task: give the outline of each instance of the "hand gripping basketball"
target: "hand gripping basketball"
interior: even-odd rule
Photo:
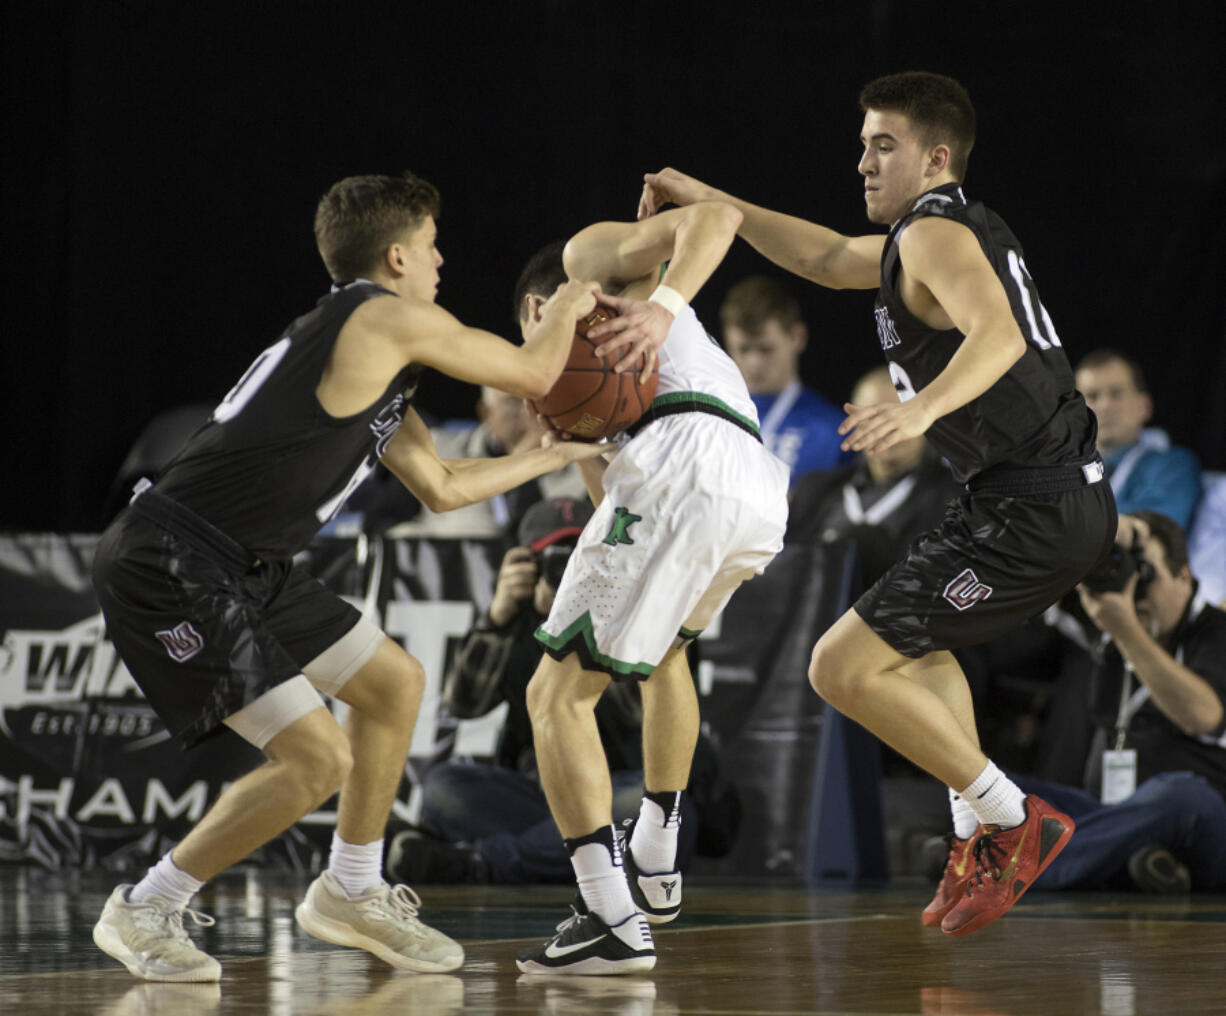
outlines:
[[[597,305],[589,314],[577,321],[571,352],[566,366],[548,395],[531,402],[533,410],[548,419],[553,427],[579,440],[592,441],[618,434],[637,422],[654,398],[659,374],[653,369],[642,384],[638,367],[619,373],[614,372],[615,355],[604,361],[594,355],[597,343],[588,337],[589,329],[615,316],[616,312],[608,306]]]

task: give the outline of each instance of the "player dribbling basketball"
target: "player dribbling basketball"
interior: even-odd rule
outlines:
[[[680,910],[681,876],[675,863],[680,794],[686,785],[699,725],[698,701],[684,649],[724,606],[738,585],[764,569],[781,547],[787,512],[788,469],[762,446],[756,412],[738,368],[707,334],[688,302],[722,260],[741,219],[728,205],[710,203],[669,211],[636,223],[599,223],[539,253],[526,267],[515,292],[525,339],[535,333],[544,299],[569,276],[599,281],[619,315],[591,333],[631,343],[633,350],[660,348],[657,396],[640,421],[621,437],[606,469],[599,458],[580,464],[597,507],[570,560],[551,613],[536,634],[546,652],[527,691],[541,781],[573,862],[582,901],[549,942],[520,954],[518,966],[527,973],[618,974],[652,969],[656,958],[648,923],[670,922]],[[644,801],[622,847],[612,826],[609,776],[592,712],[609,680],[640,680],[643,706]]]

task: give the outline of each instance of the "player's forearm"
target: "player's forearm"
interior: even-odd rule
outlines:
[[[589,313],[595,305],[593,284],[569,281],[544,303],[540,321],[517,351],[527,367],[522,390],[513,393],[528,398],[541,398],[549,392],[567,363],[574,339],[577,318]]]
[[[557,449],[541,448],[521,453],[485,459],[429,460],[420,455],[398,454],[393,444],[381,461],[430,511],[438,513],[452,510],[490,498],[563,466],[567,460]]]
[[[589,459],[581,460],[579,464],[580,472],[593,507],[598,507],[604,497],[603,476],[608,463],[602,456]]]
[[[733,199],[731,203],[743,214],[742,222],[738,230],[739,235],[764,256],[786,270],[829,288],[848,288],[855,284],[840,271],[839,256],[845,249],[849,238],[836,231],[800,218]]]
[[[1221,721],[1223,709],[1222,702],[1210,684],[1193,671],[1181,664],[1145,631],[1139,623],[1113,634],[1113,642],[1132,666],[1138,678],[1149,690],[1155,704],[1180,729],[1193,736],[1214,731]]]
[[[443,507],[431,510],[444,511],[466,506],[505,492],[564,466],[568,461],[556,448],[533,448],[532,450],[485,459],[472,459],[461,469],[449,469],[447,482],[443,485],[442,496]]]
[[[922,400],[932,420],[938,419],[965,405],[985,392],[1002,377],[1021,357],[1025,350],[1025,341],[1015,327],[1004,327],[974,331],[967,335],[945,368],[915,397]]]
[[[687,207],[675,231],[673,248],[668,267],[662,282],[682,295],[687,303],[691,301],[722,261],[736,236],[743,215],[730,204],[705,202]]]
[[[566,306],[555,306],[547,309],[539,325],[520,349],[525,367],[521,390],[512,393],[527,398],[540,398],[548,393],[566,365],[574,338],[575,318]]]

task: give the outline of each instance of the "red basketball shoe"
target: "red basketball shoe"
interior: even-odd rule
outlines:
[[[968,883],[964,895],[941,921],[942,932],[957,936],[975,932],[1001,916],[1023,895],[1066,845],[1076,828],[1073,820],[1036,796],[1028,795],[1025,799],[1026,819],[1021,825],[1007,829],[985,828],[973,847],[976,864],[975,873]]]
[[[951,833],[944,837],[948,843],[948,857],[934,897],[921,914],[922,924],[929,927],[940,926],[944,917],[965,895],[967,886],[975,872],[973,847],[983,831],[981,826],[967,839],[959,839]],[[932,847],[939,847],[939,842],[934,842]]]

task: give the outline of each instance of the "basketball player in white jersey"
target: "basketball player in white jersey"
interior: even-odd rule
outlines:
[[[594,279],[620,313],[602,333],[648,351],[652,343],[634,344],[662,328],[668,336],[658,350],[658,391],[646,415],[620,438],[607,466],[597,458],[581,463],[597,508],[567,566],[552,611],[537,633],[546,653],[527,691],[541,781],[576,871],[581,901],[549,942],[520,954],[519,968],[528,973],[618,974],[652,969],[656,959],[648,923],[670,922],[680,909],[681,877],[675,862],[680,792],[686,787],[699,726],[698,700],[684,649],[725,605],[738,585],[763,570],[781,548],[787,513],[788,469],[762,445],[756,411],[739,369],[700,324],[688,303],[724,257],[742,217],[726,204],[706,203],[669,211],[637,223],[601,222],[536,255],[522,274],[516,297],[526,340],[540,324],[543,301],[566,277]],[[612,826],[610,780],[593,715],[593,708],[610,681],[640,681],[643,708],[644,800],[622,848]]]

